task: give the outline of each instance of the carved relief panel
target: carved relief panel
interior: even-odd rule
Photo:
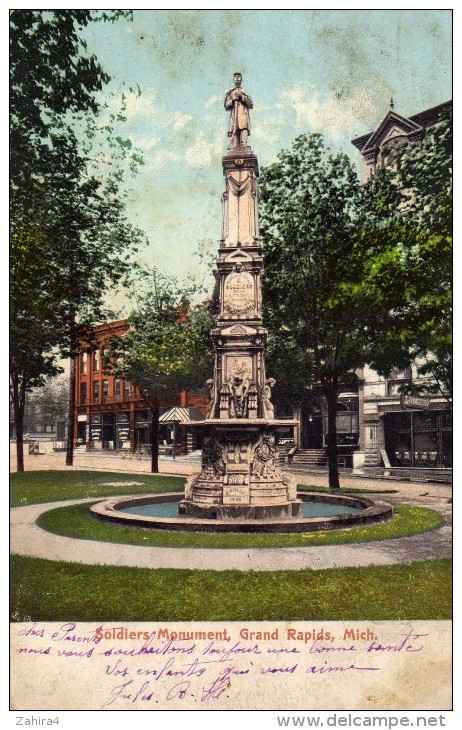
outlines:
[[[278,481],[282,479],[279,464],[274,434],[269,431],[265,431],[257,443],[252,455],[252,474],[260,480],[265,481]]]

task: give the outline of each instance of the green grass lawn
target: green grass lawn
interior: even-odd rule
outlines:
[[[390,494],[394,494],[398,493],[398,490],[392,488],[380,489],[375,489],[346,487],[339,490],[332,490],[336,493],[345,494],[368,494],[373,495]],[[327,493],[330,491],[328,487],[320,486],[312,486],[298,485],[298,491],[322,492]]]
[[[146,474],[124,474],[111,472],[91,471],[35,471],[31,472],[15,473],[10,475],[10,506],[22,506],[31,504],[89,497],[105,497],[129,494],[144,494],[152,492],[175,491],[180,492],[184,490],[185,479],[181,477],[176,477]]]
[[[90,505],[87,503],[62,507],[43,513],[37,521],[40,527],[56,534],[70,537],[147,546],[205,548],[263,548],[339,544],[365,542],[395,538],[430,530],[440,526],[443,521],[441,515],[433,510],[417,506],[405,505],[396,505],[394,517],[386,522],[346,529],[313,533],[270,534],[220,533],[222,534],[166,531],[124,525],[98,519],[90,513]]]
[[[248,548],[255,547],[280,547],[336,544],[388,539],[430,530],[440,526],[442,519],[438,513],[421,507],[397,505],[393,519],[385,523],[330,532],[294,534],[228,534],[187,533],[147,529],[115,524],[99,520],[90,514],[88,505],[71,505],[44,513],[38,520],[39,525],[53,533],[71,537],[140,545],[150,545],[170,547]],[[102,498],[115,495],[157,493],[166,491],[183,492],[185,478],[146,474],[125,474],[94,471],[35,471],[11,474],[11,506],[90,497]],[[300,491],[311,491],[310,487],[303,486]],[[313,491],[329,491],[314,486]]]
[[[232,571],[153,570],[133,568],[84,565],[13,556],[11,571],[11,621],[148,621],[217,620],[244,621],[281,620],[402,620],[449,619],[451,615],[451,560],[436,560],[403,565],[311,571],[246,572]]]

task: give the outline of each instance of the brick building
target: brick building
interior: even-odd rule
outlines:
[[[81,342],[76,359],[75,447],[80,450],[146,451],[149,446],[150,411],[138,388],[124,379],[105,372],[104,365],[110,341],[114,336],[121,337],[127,332],[129,322],[125,319],[96,326],[92,332],[92,343]],[[206,416],[209,399],[206,394],[180,391],[177,398],[165,398],[161,403],[160,433],[159,437],[161,450],[172,451],[174,443],[177,450],[185,451],[200,447],[200,433],[195,436],[195,431],[188,432],[186,428],[178,425],[180,420],[200,420]]]

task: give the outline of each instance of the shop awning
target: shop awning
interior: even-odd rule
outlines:
[[[186,424],[190,421],[196,421],[205,420],[204,416],[198,408],[173,407],[161,415],[159,418],[159,423],[181,423]]]

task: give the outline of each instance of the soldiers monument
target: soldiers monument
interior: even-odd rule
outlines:
[[[214,374],[209,382],[211,401],[207,419],[194,425],[205,429],[201,472],[188,480],[184,499],[179,504],[179,515],[215,519],[281,519],[300,516],[302,503],[297,500],[295,480],[280,471],[276,442],[278,428],[297,425],[297,421],[275,420],[271,396],[274,379],[267,378],[265,368],[265,351],[267,332],[262,323],[261,277],[263,261],[258,238],[258,160],[249,147],[251,97],[241,88],[242,78],[241,73],[234,73],[234,86],[225,94],[225,109],[230,112],[228,135],[230,139],[229,149],[222,159],[224,179],[222,236],[217,261],[218,313],[211,333],[214,349]]]

